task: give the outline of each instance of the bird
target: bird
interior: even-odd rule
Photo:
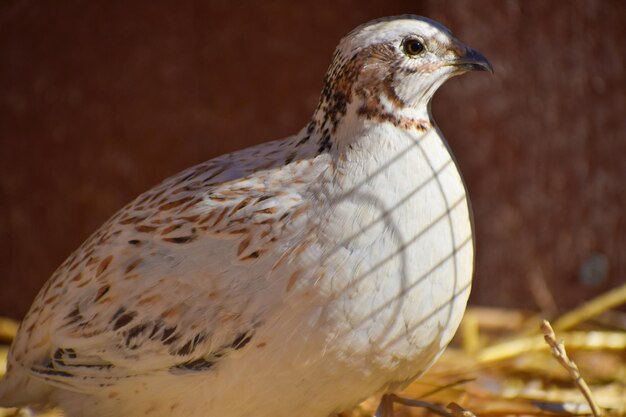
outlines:
[[[469,196],[454,156],[431,115],[430,102],[436,90],[451,77],[471,71],[494,71],[486,58],[454,37],[442,24],[424,17],[404,15],[377,19],[357,27],[340,40],[324,79],[319,101],[309,122],[295,135],[222,155],[171,176],[118,211],[59,266],[37,295],[10,348],[6,374],[0,384],[0,407],[60,408],[66,416],[201,416],[240,417],[327,416],[350,408],[376,393],[384,396],[377,415],[390,417],[390,396],[423,374],[451,341],[463,315],[470,291],[474,266],[473,223]]]

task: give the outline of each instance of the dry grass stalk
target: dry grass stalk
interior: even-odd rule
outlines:
[[[445,417],[456,417],[445,408],[437,404],[432,403],[424,401],[411,399],[398,396],[399,395],[391,394],[392,401],[406,406],[412,407],[423,408],[436,414]]]
[[[626,333],[622,332],[594,331],[574,331],[566,333],[560,335],[562,340],[571,348],[582,350],[609,350],[622,351],[626,350]],[[482,363],[500,361],[512,358],[528,352],[538,351],[547,349],[543,336],[524,336],[487,346],[479,351],[476,355],[477,360]]]
[[[567,313],[557,320],[555,321],[554,328],[558,331],[562,331],[571,328],[584,321],[594,317],[606,311],[618,306],[626,303],[626,284],[616,288],[598,297]]]
[[[475,378],[463,378],[444,385],[438,387],[421,395],[421,398],[425,398],[429,396],[458,386],[466,383],[475,381],[477,379]]]
[[[15,337],[19,324],[18,322],[7,318],[0,317],[0,340],[10,341]]]
[[[455,402],[451,402],[447,407],[451,412],[454,417],[476,417],[476,415],[472,412],[462,407]]]
[[[591,408],[594,417],[601,417],[602,415],[599,407],[595,401],[591,392],[586,382],[581,375],[577,366],[567,355],[563,342],[557,342],[554,331],[548,321],[544,320],[541,327],[546,342],[550,347],[555,358],[568,372],[583,395]]]

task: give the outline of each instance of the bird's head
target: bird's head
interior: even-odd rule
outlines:
[[[479,53],[460,42],[441,24],[423,17],[408,15],[375,20],[359,26],[342,39],[336,50],[330,67],[326,75],[324,85],[317,112],[322,118],[317,121],[324,126],[318,126],[333,131],[351,106],[359,116],[389,121],[402,115],[427,113],[430,100],[437,89],[442,83],[453,76],[476,70],[493,72],[490,63]]]

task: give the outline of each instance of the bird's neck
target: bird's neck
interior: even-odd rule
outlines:
[[[433,124],[428,103],[414,107],[406,105],[391,92],[382,90],[372,94],[362,91],[353,94],[348,98],[343,99],[341,94],[322,95],[320,102],[306,130],[307,134],[314,138],[314,142],[318,153],[328,152],[336,158],[343,159],[355,149],[369,149],[374,157],[389,145],[398,146],[408,145],[425,134],[433,128]]]
[[[380,125],[393,126],[411,134],[422,134],[430,128],[429,102],[437,85],[427,88],[420,88],[421,94],[415,94],[415,91],[406,91],[407,87],[398,83],[395,78],[396,72],[390,71],[381,71],[380,66],[365,67],[368,58],[374,53],[382,53],[386,51],[376,51],[364,50],[351,57],[344,56],[340,51],[336,52],[331,65],[325,76],[323,88],[315,112],[307,129],[307,134],[317,136],[318,151],[323,152],[339,152],[372,130],[376,130]]]

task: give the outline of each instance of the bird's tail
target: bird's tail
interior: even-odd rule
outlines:
[[[50,391],[50,387],[43,382],[33,378],[22,368],[18,366],[9,367],[4,377],[0,380],[0,407],[4,408],[23,407],[45,403]]]

